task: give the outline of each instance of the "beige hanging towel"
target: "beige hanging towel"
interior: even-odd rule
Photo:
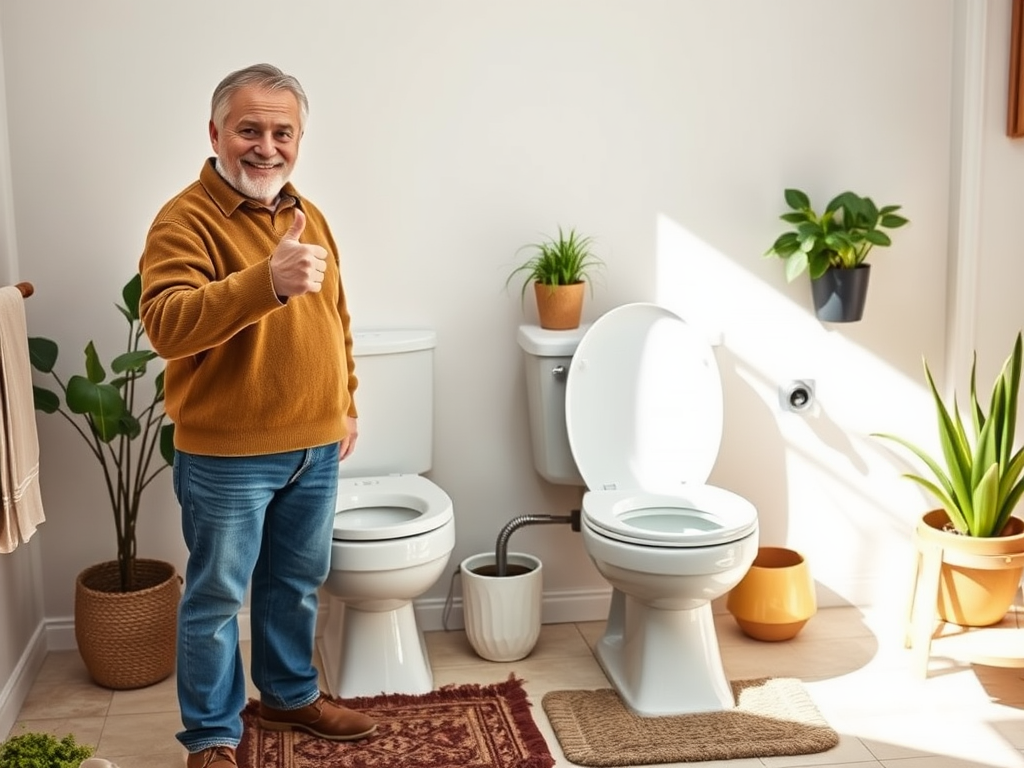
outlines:
[[[38,475],[39,467],[39,450],[33,396],[24,297],[16,286],[0,287],[0,491],[3,507],[0,516],[0,553],[12,552],[20,543],[27,543],[44,518]]]

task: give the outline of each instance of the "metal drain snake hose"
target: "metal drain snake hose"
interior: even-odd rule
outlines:
[[[573,510],[569,515],[547,515],[541,514],[523,515],[513,518],[500,530],[496,544],[496,577],[503,577],[507,575],[508,541],[514,531],[526,525],[535,524],[569,523],[574,531],[579,532],[580,528],[580,510]]]

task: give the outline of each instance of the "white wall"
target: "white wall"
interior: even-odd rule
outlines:
[[[981,108],[984,120],[977,172],[981,194],[976,201],[977,235],[973,242],[976,255],[976,298],[971,308],[972,346],[979,349],[979,378],[990,381],[1005,358],[1010,352],[1014,337],[1024,323],[1024,303],[1021,299],[1021,287],[1024,283],[1024,263],[1017,202],[1024,198],[1024,139],[1009,139],[1005,133],[1008,80],[1010,0],[1000,0],[989,5],[985,35],[988,75],[984,80]]]
[[[357,326],[431,326],[438,331],[435,478],[456,504],[457,543],[448,574],[464,556],[492,548],[501,526],[520,513],[563,514],[578,503],[578,489],[550,487],[534,473],[529,452],[517,324],[535,319],[533,307],[502,288],[517,248],[562,224],[595,236],[608,270],[587,309],[588,319],[629,300],[659,300],[723,337],[718,353],[726,396],[726,434],[712,481],[748,496],[760,509],[763,542],[802,548],[818,580],[822,602],[867,604],[903,594],[912,521],[929,503],[897,476],[902,464],[869,433],[886,429],[930,441],[930,406],[921,389],[921,356],[944,369],[951,220],[960,215],[958,158],[961,51],[966,12],[985,20],[979,77],[986,91],[979,255],[984,262],[970,319],[984,367],[993,369],[1009,349],[1009,334],[1020,324],[1012,289],[1017,244],[1010,224],[1024,172],[1021,146],[1002,138],[1009,0],[956,0],[862,0],[855,15],[839,0],[588,0],[323,2],[177,2],[0,0],[20,277],[37,285],[29,306],[30,331],[61,340],[63,371],[70,371],[90,338],[108,355],[121,345],[122,320],[112,306],[136,263],[157,207],[194,178],[209,150],[206,128],[210,92],[228,70],[268,60],[301,78],[311,101],[311,117],[295,182],[324,210],[334,225]],[[895,234],[895,247],[876,253],[866,316],[860,324],[823,326],[812,317],[807,282],[785,283],[781,263],[760,258],[779,231],[785,186],[801,186],[819,203],[845,187],[903,207],[913,224]],[[74,575],[88,564],[114,556],[113,535],[97,468],[76,436],[54,417],[40,417],[47,524],[42,534],[44,615],[57,626],[71,615]],[[598,618],[606,589],[573,533],[559,525],[516,531],[511,546],[538,555],[545,563],[546,621]],[[167,475],[150,493],[140,532],[140,553],[185,564],[173,495]],[[815,378],[820,409],[810,417],[779,413],[776,391],[780,381]],[[426,597],[436,626],[450,579],[446,574]]]
[[[11,553],[0,556],[0,735],[7,734],[17,713],[17,708],[26,696],[45,655],[45,648],[41,555],[41,533],[37,531],[27,544],[22,544]],[[7,113],[2,62],[0,62],[0,284],[7,285],[21,280],[18,264],[9,150],[7,135]]]

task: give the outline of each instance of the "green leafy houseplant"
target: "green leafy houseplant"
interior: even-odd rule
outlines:
[[[35,409],[49,414],[59,413],[85,441],[102,469],[115,522],[121,591],[132,592],[136,557],[136,528],[143,492],[156,476],[173,462],[173,424],[165,423],[163,370],[155,377],[152,394],[147,397],[139,391],[139,384],[147,376],[147,365],[158,356],[141,345],[145,332],[140,320],[141,277],[137,273],[122,289],[123,306],[116,305],[128,324],[126,349],[107,364],[116,377],[107,382],[107,373],[92,340],[85,347],[84,374],[72,375],[65,383],[54,369],[59,351],[57,343],[47,338],[33,337],[28,340],[31,365],[40,373],[51,375],[61,393],[39,386],[33,386]]]
[[[1022,336],[1019,332],[1012,351],[994,382],[987,415],[978,400],[976,386],[976,355],[972,366],[970,384],[970,434],[967,429],[954,396],[951,407],[947,408],[939,394],[927,364],[923,367],[936,408],[944,464],[904,438],[884,432],[874,435],[898,443],[916,455],[930,469],[931,479],[913,473],[904,476],[922,486],[938,499],[956,531],[971,537],[995,537],[1001,534],[1024,491],[1024,449],[1014,449],[1022,360]]]
[[[77,768],[82,761],[92,756],[94,748],[77,744],[73,735],[69,734],[60,739],[48,733],[27,732],[9,738],[0,745],[0,768]]]
[[[891,237],[882,229],[895,229],[907,224],[908,220],[896,212],[901,209],[901,205],[888,205],[878,208],[870,197],[863,197],[849,191],[843,192],[832,199],[820,215],[815,211],[807,194],[800,190],[791,188],[784,191],[785,201],[791,210],[779,217],[794,226],[793,230],[782,233],[765,253],[765,257],[777,257],[786,261],[785,272],[788,281],[792,281],[806,270],[812,279],[820,278],[830,268],[852,269],[863,263],[874,246],[886,247],[891,245]]]
[[[603,262],[592,251],[593,237],[579,235],[573,227],[566,235],[559,226],[557,238],[547,237],[537,243],[532,243],[522,247],[517,253],[529,248],[533,255],[511,271],[506,281],[506,288],[517,277],[522,277],[521,295],[524,299],[527,288],[534,283],[552,287],[587,282],[592,285],[592,276],[603,266]]]

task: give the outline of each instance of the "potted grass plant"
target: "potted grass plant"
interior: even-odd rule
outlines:
[[[924,514],[917,526],[916,536],[939,547],[965,549],[974,554],[1011,555],[1024,552],[1024,520],[1013,514],[1024,492],[1024,449],[1017,447],[1015,436],[1022,368],[1022,337],[1020,332],[993,385],[986,410],[977,395],[975,354],[970,377],[969,414],[961,414],[955,395],[948,406],[940,395],[926,361],[923,368],[935,409],[942,457],[933,456],[906,438],[885,432],[874,435],[902,446],[923,463],[928,470],[926,474],[907,473],[903,476],[922,486],[941,506]],[[1002,620],[1017,593],[1024,567],[977,569],[944,567],[938,609],[943,620],[967,626],[986,626]]]
[[[764,256],[784,259],[786,279],[791,282],[806,271],[810,275],[815,310],[819,319],[832,322],[847,322],[861,320],[871,271],[866,259],[874,247],[887,247],[892,244],[891,237],[886,231],[904,226],[909,220],[898,213],[902,205],[877,206],[871,198],[846,191],[834,197],[820,214],[812,206],[809,196],[800,189],[789,188],[784,191],[785,200],[790,210],[779,217],[794,227],[779,235]]]
[[[172,563],[138,557],[136,533],[145,490],[173,461],[173,424],[166,421],[162,370],[152,378],[148,391],[143,386],[157,353],[142,346],[145,333],[139,317],[142,278],[136,273],[122,289],[123,305],[116,305],[128,326],[124,351],[104,363],[92,340],[85,346],[83,370],[64,381],[56,370],[60,346],[49,338],[33,337],[27,340],[32,368],[54,381],[56,389],[33,386],[36,411],[60,415],[84,441],[102,472],[115,531],[116,558],[86,568],[76,579],[75,630],[80,652],[95,681],[109,688],[135,688],[162,680],[173,672],[176,616],[181,582]]]
[[[557,237],[545,237],[541,241],[523,246],[518,252],[529,251],[530,255],[525,261],[513,269],[506,280],[506,288],[518,277],[522,278],[521,296],[524,300],[527,289],[533,284],[541,328],[555,330],[567,330],[579,327],[581,319],[585,284],[593,288],[592,278],[603,265],[603,261],[592,252],[593,238],[579,234],[573,227],[566,233],[559,225]]]

